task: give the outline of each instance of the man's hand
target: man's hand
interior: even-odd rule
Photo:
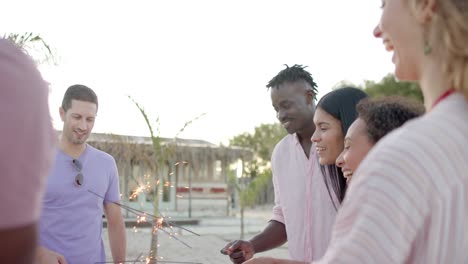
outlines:
[[[236,240],[227,244],[221,251],[222,254],[229,255],[230,258],[233,263],[238,264],[242,263],[247,260],[251,259],[255,253],[254,247],[253,246],[251,242],[247,241],[240,240]]]
[[[47,249],[43,247],[39,247],[37,251],[37,257],[36,259],[38,264],[67,264],[67,263],[64,257],[60,254],[53,251]]]

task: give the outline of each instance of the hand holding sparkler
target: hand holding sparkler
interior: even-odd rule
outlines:
[[[220,252],[223,254],[228,255],[233,263],[237,264],[245,262],[247,260],[251,259],[255,253],[254,247],[253,246],[251,242],[242,240],[236,240],[227,244]]]

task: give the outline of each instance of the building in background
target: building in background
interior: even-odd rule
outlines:
[[[252,151],[244,148],[219,146],[203,140],[187,139],[179,139],[160,138],[161,145],[165,147],[166,153],[162,166],[157,166],[151,137],[128,136],[109,134],[93,133],[88,140],[89,144],[110,154],[115,158],[120,176],[120,188],[123,203],[132,207],[149,213],[153,212],[154,187],[157,179],[163,182],[159,191],[160,211],[172,215],[192,217],[192,212],[203,213],[203,211],[218,212],[218,214],[229,214],[234,191],[228,186],[228,174],[241,175],[242,166],[238,166],[253,158]],[[133,216],[127,211],[123,214],[128,217]]]

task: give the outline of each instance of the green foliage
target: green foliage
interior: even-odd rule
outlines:
[[[56,56],[47,42],[38,34],[30,32],[27,32],[22,34],[16,33],[12,33],[4,34],[3,38],[7,39],[13,42],[20,47],[29,52],[32,52],[31,56],[35,57],[39,63],[47,62],[51,62],[56,64]]]
[[[236,146],[248,148],[251,148],[256,156],[262,160],[257,162],[269,161],[273,150],[275,145],[287,134],[286,130],[278,123],[271,124],[261,124],[260,126],[256,127],[253,134],[248,133],[244,133],[236,136],[229,140],[229,146]]]
[[[403,96],[409,98],[411,98],[423,103],[423,96],[418,84],[413,82],[402,82],[397,80],[393,74],[389,74],[383,78],[380,82],[369,81],[365,81],[364,85],[360,88],[364,90],[366,93],[372,97],[384,96],[395,95]]]
[[[136,106],[142,115],[146,123],[149,130],[152,141],[152,146],[153,148],[156,166],[156,171],[159,171],[163,165],[165,160],[170,153],[163,150],[163,146],[161,143],[161,139],[159,134],[159,118],[156,119],[156,125],[157,123],[156,129],[157,133],[155,133],[154,127],[152,123],[151,123],[147,114],[143,107],[130,96],[128,97]],[[159,195],[157,195],[159,192],[159,188],[162,183],[163,185],[163,180],[157,180],[153,190],[154,195],[153,199],[154,211],[154,215],[158,216],[159,212]]]
[[[228,176],[230,184],[235,187],[235,188],[239,194],[240,200],[240,207],[243,208],[255,205],[259,192],[263,191],[268,184],[272,180],[272,175],[271,170],[266,170],[258,175],[254,178],[242,178],[238,179],[230,172]]]
[[[153,215],[157,217],[160,215],[159,208],[159,191],[161,184],[163,192],[162,195],[163,201],[169,201],[170,189],[169,185],[164,185],[164,178],[158,178],[162,176],[163,166],[168,164],[167,162],[173,159],[175,154],[176,140],[177,136],[186,129],[186,127],[193,123],[193,121],[198,119],[205,114],[203,114],[185,123],[183,127],[177,133],[172,144],[163,144],[160,135],[160,131],[159,129],[160,125],[159,118],[156,119],[156,123],[152,124],[144,108],[130,96],[128,97],[136,106],[142,115],[146,123],[149,130],[152,141],[153,155],[154,155],[157,175],[156,175],[155,184],[152,190],[148,193],[152,199],[153,203]],[[158,255],[158,232],[152,232],[150,251],[148,258],[151,260],[156,260]],[[158,225],[155,221],[154,226]]]
[[[156,161],[156,166],[161,166],[165,159],[164,155],[162,154],[166,153],[163,149],[163,145],[161,144],[160,131],[159,129],[160,125],[159,120],[159,116],[156,120],[156,134],[153,127],[155,126],[150,122],[150,121],[147,114],[143,107],[130,96],[127,97],[136,105],[136,106],[142,115],[145,121],[150,132],[150,134],[152,141],[152,145]]]
[[[254,134],[243,133],[232,138],[229,145],[249,148],[253,150],[255,158],[251,161],[244,164],[244,175],[248,177],[242,178],[241,186],[237,185],[236,188],[239,194],[240,200],[240,205],[242,209],[247,206],[253,206],[257,200],[261,202],[261,197],[265,197],[266,192],[270,191],[272,173],[269,163],[274,147],[288,132],[278,123],[274,123],[272,124],[262,124],[254,129]],[[238,182],[234,183],[231,178],[230,182],[234,187]]]
[[[167,143],[163,144],[162,139],[160,136],[160,127],[159,116],[154,123],[151,122],[144,108],[130,96],[128,97],[135,105],[138,109],[142,115],[146,123],[149,130],[152,142],[153,153],[156,167],[155,170],[158,174],[162,174],[161,173],[163,166],[167,165],[167,161],[173,160],[175,156],[176,150],[176,140],[179,135],[190,125],[196,120],[197,120],[206,114],[204,113],[185,123],[183,127],[178,131],[172,143]],[[161,179],[156,179],[156,185],[154,186],[153,193],[158,194],[160,186],[165,182]],[[157,215],[159,206],[159,195],[154,195],[155,196],[153,200],[154,202],[155,215]],[[163,188],[163,196],[164,200],[169,200],[169,189],[170,189],[167,185],[166,188]]]
[[[272,179],[272,175],[271,170],[265,170],[254,178],[250,177],[244,177],[238,178],[234,176],[232,172],[228,172],[228,180],[229,184],[235,188],[239,195],[240,219],[240,239],[243,239],[244,235],[244,211],[246,207],[254,206],[260,193],[267,189],[268,185]]]

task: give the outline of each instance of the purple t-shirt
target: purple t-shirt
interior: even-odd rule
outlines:
[[[78,159],[82,166],[83,182],[81,186],[76,185],[74,180],[79,171],[73,163],[73,158],[58,149],[53,167],[49,176],[44,197],[42,214],[40,220],[40,245],[63,255],[69,264],[85,264],[105,261],[105,253],[101,235],[102,231],[103,199],[88,191],[91,191],[103,197],[108,201],[120,201],[118,172],[114,158],[106,153],[87,145],[86,149]]]

